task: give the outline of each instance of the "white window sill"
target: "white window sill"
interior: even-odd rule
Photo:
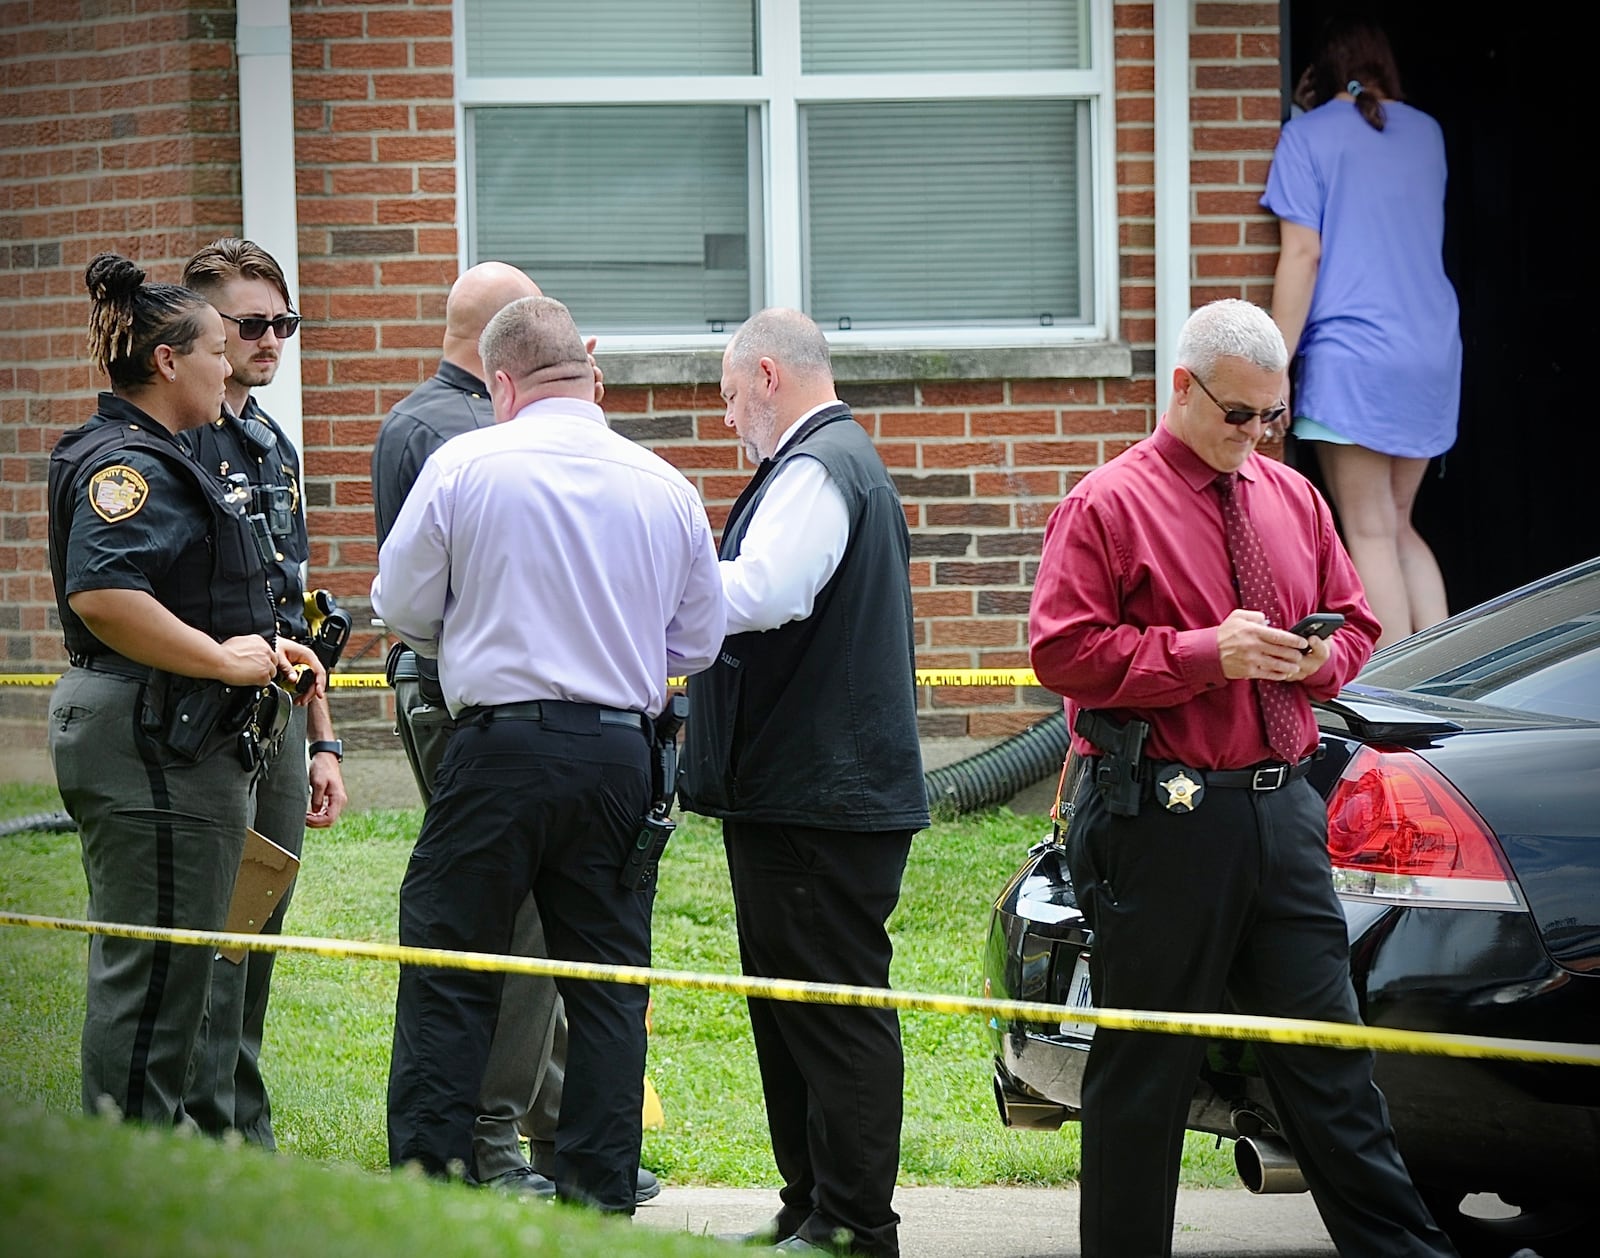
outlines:
[[[1072,378],[1131,378],[1134,372],[1132,347],[1122,342],[1082,342],[1043,346],[939,348],[909,349],[832,347],[831,358],[835,379],[842,382]],[[720,380],[722,352],[722,348],[597,352],[596,359],[608,386],[639,386],[715,382]]]

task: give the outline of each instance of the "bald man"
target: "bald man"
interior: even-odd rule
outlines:
[[[553,979],[513,975],[505,979],[496,1029],[480,1095],[480,1112],[474,1129],[475,1179],[512,1192],[539,1197],[553,1195],[554,1137],[563,1092],[566,1031],[564,1011]],[[496,423],[479,349],[480,335],[498,312],[519,299],[542,295],[538,285],[519,268],[491,260],[467,269],[454,283],[447,298],[442,360],[435,374],[394,407],[380,428],[372,458],[373,497],[379,545],[385,541],[427,458],[454,436]],[[396,696],[397,728],[425,806],[431,801],[437,769],[454,726],[439,687],[437,664],[400,644],[391,652],[388,671]],[[547,956],[548,952],[538,909],[529,895],[515,917],[512,950],[519,956]],[[640,1169],[637,1201],[648,1200],[659,1193],[659,1183],[649,1171]],[[519,1136],[528,1136],[531,1160],[522,1153]],[[596,401],[604,394],[597,372]]]

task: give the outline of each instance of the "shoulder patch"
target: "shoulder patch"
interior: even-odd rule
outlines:
[[[148,499],[149,487],[143,476],[130,466],[120,464],[105,468],[93,475],[88,484],[88,501],[95,513],[108,522],[115,523],[128,519],[138,513]]]

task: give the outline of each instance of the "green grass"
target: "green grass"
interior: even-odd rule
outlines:
[[[724,1243],[665,1228],[634,1226],[555,1204],[526,1204],[489,1192],[471,1192],[411,1175],[370,1175],[350,1165],[327,1167],[297,1158],[271,1157],[251,1147],[24,1107],[0,1097],[0,1248],[7,1254],[34,1253],[59,1258],[279,1258],[310,1254],[320,1258],[477,1258],[485,1254],[555,1254],[578,1258],[709,1258],[729,1252]]]
[[[286,954],[279,959],[264,1057],[280,1146],[307,1159],[376,1170],[386,1165],[384,1114],[396,970],[393,965]],[[643,1162],[673,1183],[755,1186],[776,1184],[744,1002],[738,997],[657,986],[648,1071],[664,1105],[666,1129],[645,1133]],[[910,1185],[1063,1184],[1077,1178],[1078,1128],[1069,1122],[1058,1134],[1001,1128],[992,1101],[990,1056],[979,1018],[914,1012],[902,1014],[907,1071],[900,1182]],[[981,950],[992,899],[1047,823],[1003,811],[937,824],[915,840],[899,907],[890,924],[896,947],[892,983],[901,990],[970,995],[979,991]],[[66,1114],[79,1109],[78,1054],[86,942],[81,935],[0,927],[0,1096]],[[421,811],[351,813],[330,831],[310,831],[287,929],[293,934],[391,942],[396,938],[397,893]],[[664,968],[738,974],[737,947],[725,857],[716,823],[690,816],[680,825],[666,856],[654,919],[654,963]],[[85,895],[76,834],[0,837],[0,906],[16,911],[75,917],[83,911]],[[1190,1135],[1183,1182],[1196,1186],[1234,1183],[1229,1153]],[[60,801],[46,789],[0,786],[0,818],[52,810]]]

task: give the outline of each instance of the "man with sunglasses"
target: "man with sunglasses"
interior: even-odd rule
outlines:
[[[225,384],[225,410],[214,423],[185,435],[200,466],[225,479],[242,475],[248,481],[280,636],[310,644],[305,607],[305,567],[309,552],[299,459],[291,440],[251,395],[254,388],[269,384],[277,373],[284,344],[299,326],[281,267],[267,251],[247,239],[222,238],[202,248],[186,265],[182,283],[208,299],[222,317],[231,374]],[[259,1062],[275,952],[250,952],[238,965],[220,956],[215,960],[208,1017],[196,1047],[194,1077],[184,1108],[208,1134],[237,1129],[245,1139],[270,1150],[275,1148],[269,1101]],[[318,697],[305,707],[295,707],[281,740],[267,740],[260,749],[265,761],[252,803],[252,828],[298,857],[306,829],[333,826],[347,800],[341,772],[342,744],[335,738],[327,697]],[[263,933],[280,933],[293,884],[263,927]]]
[[[1194,311],[1179,333],[1170,404],[1154,434],[1074,485],[1048,522],[1030,616],[1031,661],[1041,684],[1064,696],[1075,754],[1089,763],[1064,808],[1067,860],[1081,910],[1095,935],[1089,975],[1099,1007],[1257,1014],[1358,1023],[1344,918],[1332,886],[1323,801],[1304,776],[1319,744],[1310,699],[1332,697],[1366,662],[1379,631],[1325,501],[1301,475],[1255,451],[1267,428],[1282,416],[1287,348],[1267,312],[1247,302],[1225,299]],[[1205,1045],[1202,1039],[1099,1029],[1083,1081],[1080,1232],[1084,1257],[1170,1254],[1181,1139]],[[1453,1253],[1411,1185],[1372,1075],[1372,1053],[1262,1044],[1254,1047],[1292,1149],[1341,1254],[1440,1255]],[[1289,627],[1315,612],[1343,614],[1342,627],[1304,638]]]

